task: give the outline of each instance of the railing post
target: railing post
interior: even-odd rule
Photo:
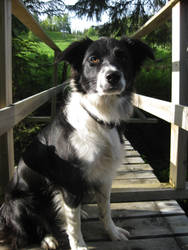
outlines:
[[[1,0],[0,3],[0,70],[1,68],[0,77],[0,108],[5,107],[12,103],[12,45],[11,16],[11,0]],[[14,170],[14,154],[13,135],[13,131],[11,128],[8,132],[0,137],[0,187],[2,192],[6,184],[7,184],[8,180],[12,175]]]
[[[56,95],[54,95],[51,100],[51,120],[56,114],[56,102],[57,100]],[[57,86],[58,80],[58,64],[54,64],[53,80],[53,87]],[[58,52],[55,50],[54,53],[54,63]]]
[[[175,104],[180,104],[188,106],[188,0],[182,0],[175,5],[172,10],[172,102]],[[171,145],[170,168],[170,182],[175,188],[180,189],[185,188],[186,174],[186,169],[188,165],[187,157],[188,153],[188,133],[177,126],[172,124],[171,127]]]

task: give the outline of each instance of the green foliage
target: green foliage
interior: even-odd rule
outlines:
[[[86,32],[83,32],[89,37],[91,37],[98,36],[98,32],[97,31],[94,27],[90,27]]]
[[[106,23],[103,28],[103,32],[108,31],[105,27],[110,28],[112,34],[118,36],[124,34],[129,25],[129,29],[134,30],[138,29],[149,17],[157,12],[163,5],[167,3],[167,0],[132,0],[134,1],[126,0],[115,1],[105,0],[78,0],[74,5],[70,5],[66,6],[70,11],[74,11],[77,16],[80,17],[86,16],[88,19],[92,19],[95,17],[97,21],[101,21],[101,17],[104,12],[109,16],[110,23]]]
[[[18,124],[14,129],[14,136],[15,150],[14,148],[15,154],[15,163],[18,164],[19,159],[21,156],[21,155],[27,146],[32,142],[33,138],[33,136],[37,135],[41,129],[41,128],[45,126],[45,124],[41,123],[34,123],[36,124],[26,121],[28,120],[24,120]]]
[[[38,43],[30,40],[18,37],[13,39],[13,91],[14,101],[16,101],[24,98],[34,94],[48,88],[52,85],[52,76],[53,68],[52,66],[53,58],[49,57],[45,54],[40,54],[38,50]]]
[[[140,94],[160,99],[169,101],[170,100],[171,92],[171,52],[170,48],[163,48],[159,46],[155,49],[155,55],[156,59],[153,63],[151,60],[146,63],[140,73],[136,79],[136,91]]]
[[[51,31],[57,31],[66,33],[70,34],[71,32],[71,30],[69,18],[68,14],[66,14],[62,16],[49,16],[44,20],[40,22],[41,26],[46,30]]]

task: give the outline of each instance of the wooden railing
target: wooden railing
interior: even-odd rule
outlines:
[[[170,171],[169,182],[170,186],[174,188],[173,192],[182,192],[186,198],[187,196],[186,170],[188,166],[188,114],[188,41],[188,0],[171,0],[168,4],[161,9],[158,14],[154,16],[139,30],[132,36],[135,38],[140,38],[148,34],[171,16],[172,16],[172,95],[171,102],[167,102],[136,94],[134,96],[134,104],[136,107],[148,112],[170,123],[171,123],[170,164]],[[163,139],[161,138],[161,144]]]
[[[132,36],[135,38],[140,38],[148,34],[165,21],[170,18],[172,13],[172,102],[168,102],[144,96],[138,94],[134,94],[134,103],[135,107],[139,108],[171,123],[171,141],[170,172],[169,183],[162,183],[158,185],[146,187],[141,185],[137,190],[131,189],[113,190],[114,199],[118,201],[123,200],[131,200],[134,195],[134,200],[176,199],[183,199],[188,197],[188,190],[186,180],[186,169],[188,164],[187,160],[188,124],[188,34],[188,0],[171,0],[154,16]],[[13,104],[12,104],[11,47],[11,8],[13,14],[31,30],[38,37],[54,50],[55,55],[61,51],[44,32],[24,6],[20,0],[1,0],[0,5],[1,28],[2,32],[0,42],[0,51],[2,55],[0,58],[0,68],[2,72],[0,79],[0,173],[0,181],[2,188],[6,183],[8,178],[12,175],[14,167],[14,160],[12,128],[20,121],[41,105],[54,96],[57,92],[61,91],[61,85],[42,92]],[[54,72],[55,86],[57,83],[57,66],[55,66]],[[54,111],[55,101],[52,108]]]
[[[0,64],[0,130],[0,188],[3,189],[7,182],[14,172],[14,153],[13,132],[12,128],[19,122],[40,106],[50,99],[52,99],[51,116],[54,116],[56,103],[56,94],[61,91],[63,85],[57,86],[57,64],[54,65],[54,78],[52,88],[27,98],[16,103],[12,103],[12,48],[11,43],[12,39],[11,16],[14,15],[42,41],[54,51],[54,57],[62,50],[49,38],[23,4],[21,0],[0,0],[0,16],[1,20],[0,25]]]

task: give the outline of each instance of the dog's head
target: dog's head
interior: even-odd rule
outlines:
[[[143,62],[147,58],[155,59],[150,47],[138,40],[127,38],[125,37],[120,40],[105,37],[95,41],[93,41],[89,38],[73,43],[60,55],[58,61],[63,60],[68,62],[72,66],[73,77],[75,81],[74,86],[76,90],[85,93],[96,93],[101,96],[104,95],[121,95],[127,91],[130,92],[132,89],[132,83],[135,76]]]

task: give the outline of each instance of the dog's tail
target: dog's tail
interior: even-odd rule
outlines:
[[[3,245],[4,247],[7,246],[11,247],[6,249],[17,249],[17,248],[13,246],[15,241],[16,241],[16,235],[14,231],[13,227],[10,226],[8,222],[10,219],[11,213],[8,212],[11,212],[7,210],[9,210],[7,204],[3,203],[1,207],[0,208],[0,246]]]

